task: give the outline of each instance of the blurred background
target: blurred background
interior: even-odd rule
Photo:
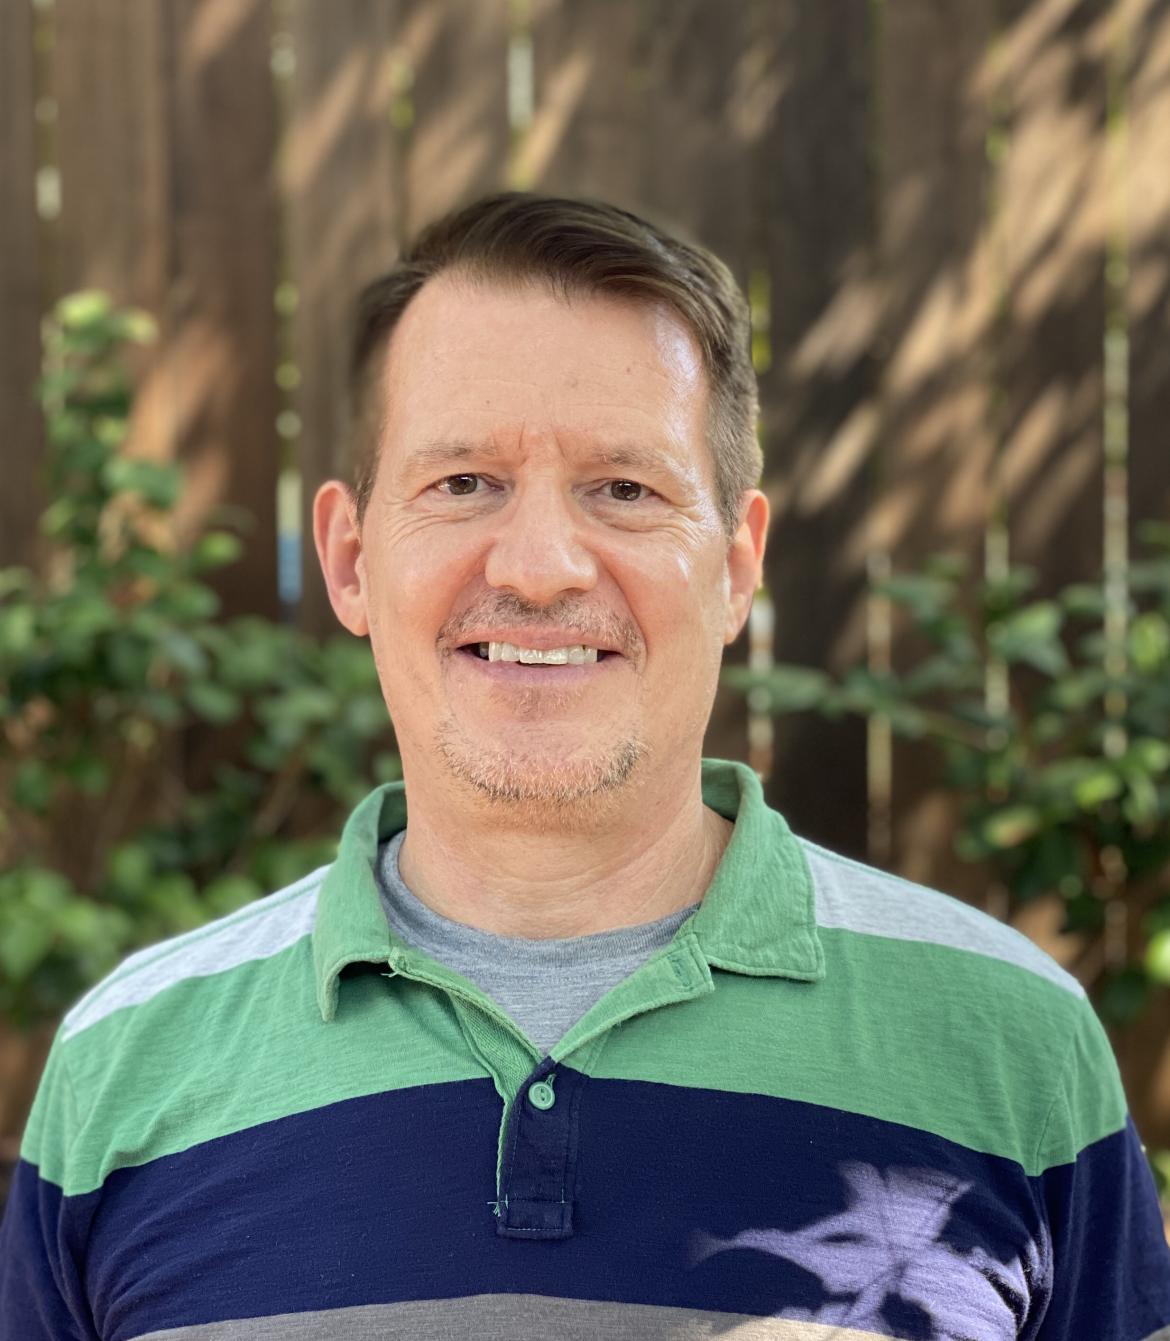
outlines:
[[[347,338],[352,300],[422,223],[484,191],[507,187],[607,198],[709,246],[729,264],[750,299],[772,525],[765,582],[748,633],[730,652],[705,752],[751,761],[794,829],[818,842],[953,893],[1022,928],[1086,983],[1110,1029],[1136,1118],[1160,1178],[1170,1166],[1170,394],[1170,0],[0,0],[0,781],[0,1162],[12,1159],[54,1022],[83,989],[132,948],[197,924],[330,860],[346,809],[397,766],[366,644],[341,634],[324,594],[308,518],[316,485],[345,471]]]

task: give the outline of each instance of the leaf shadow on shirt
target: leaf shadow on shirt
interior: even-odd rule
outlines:
[[[999,1263],[980,1245],[961,1250],[945,1237],[955,1207],[972,1186],[949,1173],[929,1168],[878,1168],[867,1163],[849,1162],[839,1165],[845,1209],[795,1229],[752,1228],[725,1238],[699,1231],[691,1237],[693,1267],[726,1253],[747,1250],[791,1263],[817,1278],[826,1297],[813,1308],[785,1308],[775,1316],[842,1328],[842,1336],[856,1329],[896,1335],[913,1341],[1008,1341],[1016,1337],[1027,1307],[1023,1292],[1028,1271],[1021,1262]]]

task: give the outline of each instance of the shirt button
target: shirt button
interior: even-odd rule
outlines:
[[[552,1108],[555,1102],[555,1094],[552,1086],[542,1081],[533,1084],[528,1091],[528,1098],[531,1104],[539,1110],[546,1111]]]

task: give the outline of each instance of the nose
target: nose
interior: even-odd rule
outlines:
[[[533,604],[550,604],[567,591],[588,591],[596,585],[598,577],[597,562],[584,537],[584,521],[573,504],[551,480],[521,489],[499,516],[485,564],[485,579],[493,587],[509,590]]]

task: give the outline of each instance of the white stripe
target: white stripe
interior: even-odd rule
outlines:
[[[136,952],[86,994],[65,1017],[60,1034],[65,1041],[123,1007],[141,1004],[174,984],[189,978],[212,976],[254,960],[271,957],[311,933],[315,916],[317,892],[330,866],[322,867],[304,877],[300,881],[204,926]]]
[[[933,944],[965,950],[1014,965],[1039,976],[1080,998],[1086,996],[1082,985],[1023,934],[953,897],[865,865],[800,838],[814,881],[818,925],[900,940]]]

